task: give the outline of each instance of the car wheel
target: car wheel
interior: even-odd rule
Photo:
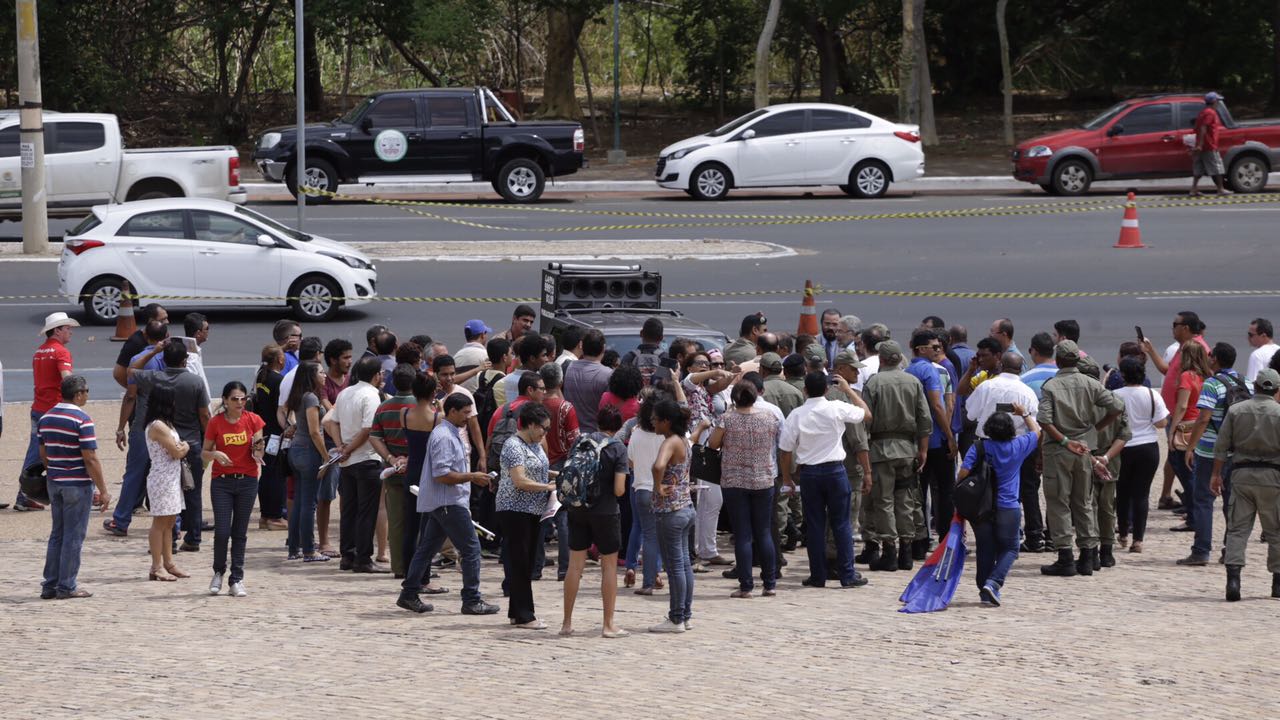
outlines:
[[[337,171],[331,163],[321,158],[306,160],[305,176],[302,187],[321,191],[327,194],[308,194],[306,198],[306,205],[317,205],[327,203],[331,201],[338,188],[338,178]],[[286,174],[286,185],[296,199],[298,195],[296,163],[290,166]]]
[[[711,162],[698,166],[691,175],[689,193],[695,198],[701,200],[721,200],[725,198],[732,185],[732,174],[723,164]]]
[[[545,174],[540,166],[534,161],[527,158],[516,158],[506,163],[500,171],[497,180],[497,190],[507,202],[520,203],[537,201],[545,190]]]
[[[1265,188],[1268,177],[1268,169],[1266,163],[1256,155],[1246,155],[1235,160],[1230,167],[1228,174],[1228,184],[1235,193],[1254,193],[1259,192]]]
[[[881,162],[873,160],[868,160],[856,165],[850,173],[850,183],[840,187],[846,193],[858,198],[878,198],[884,196],[890,184],[888,168]]]
[[[338,299],[341,295],[341,291],[337,283],[328,277],[320,276],[308,276],[295,283],[290,293],[290,304],[297,319],[304,322],[313,322],[328,321],[336,315],[342,304]]]
[[[118,318],[123,294],[121,288],[122,279],[114,277],[103,277],[94,279],[81,291],[81,301],[89,321],[94,324],[107,325],[114,323]]]
[[[1046,193],[1052,195],[1057,195],[1057,189],[1053,183],[1043,183],[1038,186]]]
[[[1092,184],[1092,170],[1085,161],[1078,159],[1067,159],[1058,164],[1054,170],[1051,183],[1057,194],[1068,196],[1075,196],[1084,194]]]

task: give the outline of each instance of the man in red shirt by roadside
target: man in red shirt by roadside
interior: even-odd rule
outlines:
[[[34,394],[31,410],[31,434],[21,470],[41,462],[39,440],[36,430],[41,417],[55,405],[62,401],[61,384],[63,378],[72,374],[72,356],[66,345],[72,337],[72,329],[80,324],[63,312],[56,312],[47,316],[42,331],[47,339],[34,353],[32,363]],[[36,511],[46,509],[43,505],[27,497],[19,490],[14,506],[15,511]]]
[[[1224,97],[1215,92],[1209,92],[1204,96],[1205,107],[1196,117],[1193,126],[1195,130],[1195,143],[1193,149],[1193,181],[1190,192],[1191,197],[1200,195],[1197,186],[1202,176],[1210,175],[1215,185],[1217,194],[1223,194],[1227,192],[1224,187],[1223,178],[1225,173],[1223,161],[1219,149],[1219,134],[1222,124],[1215,106]]]

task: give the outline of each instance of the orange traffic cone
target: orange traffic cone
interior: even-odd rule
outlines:
[[[1114,248],[1142,248],[1147,247],[1142,243],[1135,201],[1135,196],[1134,192],[1128,192],[1124,215],[1118,241]]]
[[[121,297],[116,324],[115,335],[109,339],[112,341],[126,341],[137,329],[133,310],[132,289],[128,281],[123,281],[121,285]]]
[[[821,336],[816,311],[815,290],[811,280],[805,280],[804,295],[797,333],[810,335],[816,337]]]

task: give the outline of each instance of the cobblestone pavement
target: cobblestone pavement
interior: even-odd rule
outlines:
[[[434,597],[436,612],[418,617],[395,607],[397,583],[388,577],[339,573],[336,564],[285,563],[282,533],[250,529],[245,599],[206,596],[212,542],[177,560],[194,577],[174,583],[146,582],[146,516],[137,516],[128,539],[106,538],[93,515],[79,582],[96,596],[74,602],[38,600],[48,513],[0,513],[0,628],[6,660],[0,667],[0,717],[373,717],[544,718],[659,717],[826,717],[1105,718],[1179,715],[1188,718],[1275,718],[1280,710],[1280,685],[1274,670],[1280,600],[1271,600],[1262,548],[1251,545],[1242,603],[1224,604],[1222,567],[1176,568],[1191,538],[1167,531],[1174,523],[1167,512],[1154,512],[1144,555],[1119,554],[1119,565],[1088,578],[1045,578],[1036,568],[1048,555],[1023,555],[1012,572],[1001,609],[980,607],[970,568],[951,610],[912,617],[894,611],[910,573],[870,573],[871,584],[859,590],[804,589],[805,555],[793,552],[777,598],[729,599],[734,583],[715,572],[697,575],[692,631],[665,637],[639,632],[660,619],[668,603],[665,590],[647,598],[620,590],[619,622],[636,634],[616,641],[600,638],[599,568],[588,566],[572,638],[558,638],[562,591],[552,569],[534,585],[537,607],[550,629],[537,633],[510,628],[504,614],[478,618],[459,614],[459,573],[441,572],[450,594]],[[0,474],[14,477],[23,429],[11,426],[0,447]],[[505,609],[498,563],[484,561],[482,589]],[[120,459],[105,451],[112,488],[118,485]],[[0,491],[11,502],[14,481],[6,480]],[[91,408],[102,423],[110,408]]]

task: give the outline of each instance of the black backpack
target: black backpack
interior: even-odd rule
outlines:
[[[489,470],[495,472],[499,470],[503,447],[506,441],[518,431],[516,412],[508,405],[503,407],[503,414],[495,426],[492,434],[487,440],[486,462]]]
[[[976,461],[970,473],[962,480],[958,481],[952,492],[952,500],[956,512],[974,525],[989,521],[994,511],[994,494],[996,483],[994,466],[986,456],[983,439],[979,438],[975,440],[976,454]]]
[[[1224,396],[1217,401],[1223,408],[1223,418],[1225,414],[1235,404],[1249,400],[1252,396],[1251,388],[1238,376],[1234,376],[1223,372],[1213,376],[1222,383],[1225,389]],[[1213,423],[1215,431],[1219,430],[1219,423]]]
[[[494,374],[494,379],[486,385],[485,373],[482,373],[473,397],[479,425],[483,433],[487,432],[488,425],[493,415],[497,411],[498,407],[494,393],[494,387],[504,379],[505,375],[499,372]]]

